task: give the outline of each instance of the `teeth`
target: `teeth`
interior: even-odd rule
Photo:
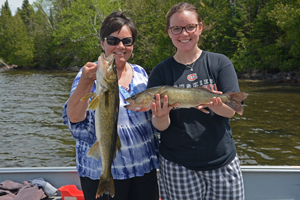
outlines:
[[[182,40],[180,41],[184,43],[189,42],[189,40]]]
[[[115,54],[122,55],[124,53],[122,52],[115,52]]]

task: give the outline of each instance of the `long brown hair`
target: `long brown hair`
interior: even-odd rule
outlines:
[[[168,30],[170,26],[170,18],[176,13],[182,12],[185,11],[189,11],[194,12],[197,17],[197,19],[199,23],[202,22],[201,18],[196,7],[191,4],[184,2],[174,5],[167,13],[166,16],[166,30]]]

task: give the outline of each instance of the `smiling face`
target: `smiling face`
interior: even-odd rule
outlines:
[[[133,50],[133,46],[135,45],[129,46],[124,46],[124,45],[120,40],[120,43],[119,44],[115,46],[111,45],[108,44],[106,40],[102,41],[101,40],[101,45],[103,50],[104,50],[106,57],[112,54],[114,54],[116,66],[124,65],[130,57]],[[113,36],[118,38],[121,39],[128,37],[132,37],[132,34],[130,29],[128,26],[124,25],[121,29],[120,31],[116,31],[110,34],[110,36]]]
[[[200,37],[203,28],[202,23],[198,22],[197,15],[192,11],[186,11],[186,10],[181,12],[177,12],[172,15],[170,19],[170,27],[178,26],[183,27],[184,27],[189,24],[199,24],[196,29],[194,33],[189,32],[189,34],[184,28],[182,31],[179,35],[176,35],[172,34],[171,30],[169,28],[168,31],[169,37],[171,38],[174,45],[177,49],[178,52],[186,52],[197,49],[197,45],[199,40],[199,35]]]

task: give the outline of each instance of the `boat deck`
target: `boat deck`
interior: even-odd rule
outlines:
[[[300,200],[300,166],[241,166],[244,181],[245,195],[245,200]],[[81,191],[80,181],[75,167],[36,167],[34,168],[0,168],[0,183],[6,180],[10,180],[21,183],[25,180],[30,180],[36,178],[42,178],[58,189],[62,186],[67,185],[75,185]],[[46,199],[49,200],[62,200],[61,196],[57,196]]]

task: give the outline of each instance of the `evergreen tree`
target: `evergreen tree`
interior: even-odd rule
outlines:
[[[8,20],[9,26],[7,26],[5,34],[4,34],[6,39],[5,44],[5,50],[2,54],[4,58],[8,63],[13,64],[24,66],[29,66],[31,63],[33,59],[33,45],[30,39],[29,38],[26,28],[19,14],[17,12],[17,14],[9,19]]]
[[[1,6],[0,19],[0,58],[1,58],[7,62],[7,64],[13,64],[9,62],[7,58],[9,52],[7,48],[7,43],[9,40],[9,35],[7,31],[11,24],[10,25],[12,17],[11,11],[8,4],[8,0],[6,0],[6,2]]]
[[[32,40],[33,38],[34,32],[35,26],[34,28],[34,23],[33,19],[34,11],[31,5],[30,5],[28,0],[24,0],[21,9],[18,9],[17,13],[19,13],[26,27],[28,34],[29,35]]]
[[[56,64],[60,67],[65,67],[71,65],[82,65],[89,61],[96,61],[101,52],[100,39],[99,31],[101,24],[105,17],[112,12],[120,9],[120,5],[118,1],[113,1],[105,0],[101,1],[87,0],[79,0],[77,1],[71,1],[67,4],[63,3],[65,1],[59,1],[60,5],[54,6],[54,13],[57,13],[56,17],[57,29],[54,30],[53,35],[53,41],[56,47],[53,52],[53,55],[57,61]]]

